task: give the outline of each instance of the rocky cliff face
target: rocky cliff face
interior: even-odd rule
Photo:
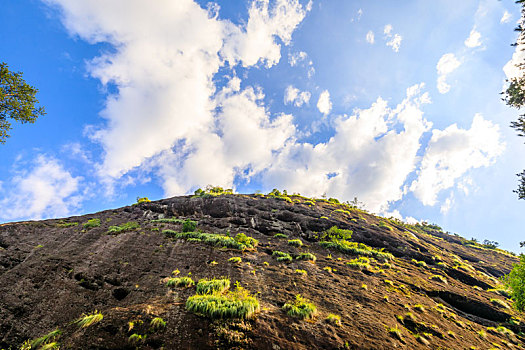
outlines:
[[[98,349],[379,349],[406,348],[460,349],[521,348],[524,338],[520,335],[525,326],[497,279],[508,272],[518,259],[507,252],[489,248],[443,232],[433,226],[412,226],[371,215],[338,203],[293,196],[279,198],[256,195],[223,195],[198,197],[177,197],[68,219],[0,224],[0,347],[17,349],[26,341],[25,348]],[[189,281],[228,278],[231,285],[211,295],[222,300],[257,300],[258,304],[251,312],[229,313],[233,304],[222,304],[222,315],[196,311],[188,303],[189,298],[203,293]],[[311,304],[298,304],[297,294]],[[294,303],[299,313],[287,312]]]

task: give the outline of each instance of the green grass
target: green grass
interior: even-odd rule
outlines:
[[[207,294],[222,293],[230,288],[230,280],[225,278],[219,279],[202,279],[198,281],[197,286],[197,294],[202,294],[200,295]]]
[[[443,275],[439,275],[435,274],[437,275],[433,275],[429,277],[430,280],[439,281],[443,283],[447,283],[447,281],[446,277],[442,276]]]
[[[119,234],[124,232],[133,231],[139,229],[140,229],[140,225],[136,222],[128,222],[122,224],[118,226],[110,226],[107,232],[109,234]]]
[[[22,345],[21,349],[25,349],[29,350],[30,349],[36,349],[45,345],[50,344],[56,344],[56,340],[60,337],[61,333],[61,332],[58,328],[41,337],[35,339],[31,341],[27,341]]]
[[[77,320],[74,322],[81,328],[86,328],[103,320],[103,314],[96,311],[92,314],[87,315],[85,314],[82,316]]]
[[[174,237],[177,239],[184,239],[190,242],[201,242],[218,247],[230,248],[239,250],[254,249],[258,243],[257,240],[242,233],[237,234],[235,237],[231,237],[220,234],[215,234],[199,232],[178,232],[171,230],[164,230],[163,233],[170,237]]]
[[[212,294],[198,294],[187,298],[186,307],[188,311],[214,319],[228,319],[232,318],[239,319],[247,319],[251,318],[261,309],[258,301],[255,297],[251,296],[249,292],[238,285],[236,290],[223,293],[216,292]]]
[[[183,232],[193,232],[196,230],[197,222],[189,219],[187,219],[183,222],[182,231]]]
[[[291,255],[287,253],[280,251],[273,251],[272,256],[275,256],[277,259],[277,261],[283,262],[289,262],[293,261],[293,259]]]
[[[416,304],[413,306],[414,310],[416,310],[420,312],[425,312],[425,307],[421,304]]]
[[[277,238],[283,238],[285,239],[289,237],[285,234],[279,233],[276,234],[272,237]]]
[[[315,262],[317,258],[316,257],[314,254],[307,252],[305,253],[301,253],[295,258],[298,260],[306,260]]]
[[[378,227],[386,229],[390,231],[393,231],[393,228],[384,222],[382,221],[380,221],[378,225]]]
[[[166,327],[166,323],[162,318],[158,317],[152,319],[150,323],[151,328],[155,330],[158,330]]]
[[[353,259],[345,263],[347,265],[352,268],[361,270],[370,268],[370,259],[366,257],[358,257],[360,258]]]
[[[331,241],[322,241],[318,243],[324,248],[337,250],[345,254],[359,255],[366,256],[370,256],[374,257],[378,259],[389,260],[393,260],[393,255],[381,249],[379,250],[370,247],[362,243],[350,242],[346,240],[341,240],[335,239]]]
[[[299,247],[303,246],[303,242],[299,239],[291,239],[293,240],[288,240],[288,244],[292,246]]]
[[[191,277],[187,276],[183,277],[179,277],[169,278],[166,282],[166,286],[169,287],[181,287],[185,288],[193,286],[195,283]]]
[[[397,325],[395,327],[391,327],[387,328],[388,331],[390,335],[395,337],[402,341],[403,339],[401,330],[399,329]]]
[[[284,303],[283,310],[290,316],[302,319],[312,319],[317,313],[317,308],[312,302],[298,294],[297,293],[295,301]]]
[[[341,316],[331,313],[326,317],[325,321],[335,326],[341,326]]]
[[[161,218],[163,219],[157,219],[149,221],[152,223],[183,223],[184,221],[184,220],[177,218]]]
[[[428,265],[423,261],[419,261],[415,259],[411,259],[411,261],[414,265],[425,268],[428,268]]]
[[[87,229],[98,227],[99,227],[101,223],[100,219],[96,218],[88,220],[85,224],[84,222],[83,226],[86,230]]]
[[[242,262],[242,258],[240,257],[233,257],[229,259],[228,260],[228,261],[233,263],[240,264]]]
[[[492,303],[499,306],[504,308],[509,309],[511,308],[506,302],[500,299],[492,298],[490,300],[491,304]]]
[[[71,227],[78,226],[79,223],[77,222],[67,222],[59,221],[56,225],[57,227],[62,228],[66,228]]]
[[[301,275],[305,276],[307,275],[307,271],[303,269],[296,269],[295,272],[297,274],[303,274]]]
[[[324,241],[334,240],[347,240],[351,239],[353,232],[352,230],[342,229],[340,229],[336,226],[332,226],[332,227],[325,231],[321,233],[320,238],[320,239]]]
[[[147,335],[141,335],[134,333],[128,339],[128,341],[134,344],[143,343],[144,343],[147,337]]]

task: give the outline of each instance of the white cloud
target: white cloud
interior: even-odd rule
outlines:
[[[386,45],[391,47],[394,52],[399,52],[402,40],[402,36],[396,33],[393,33],[393,27],[391,24],[387,24],[384,28],[385,40],[387,40]]]
[[[320,112],[325,115],[329,114],[332,108],[332,103],[330,99],[330,95],[328,91],[329,90],[324,90],[320,95],[317,103],[317,107]]]
[[[525,45],[521,44],[516,46],[515,50],[511,59],[507,62],[503,68],[504,73],[509,80],[513,78],[520,77],[522,74],[521,70],[518,65],[522,64],[525,60]]]
[[[289,53],[288,60],[289,64],[293,67],[297,65],[300,62],[306,60],[308,56],[306,52],[301,51],[290,54]]]
[[[245,29],[231,24],[227,26],[228,36],[225,41],[221,54],[231,63],[241,61],[244,67],[251,66],[256,64],[260,61],[266,61],[266,66],[270,67],[276,64],[280,59],[280,45],[275,42],[274,37],[279,37],[285,45],[290,45],[292,33],[305,16],[307,10],[302,7],[297,0],[277,0],[273,7],[269,7],[269,0],[254,0],[249,10],[249,18]]]
[[[473,28],[470,33],[469,37],[466,39],[464,43],[466,47],[473,48],[480,46],[481,46],[482,42],[481,41],[481,34],[474,28]]]
[[[443,130],[433,130],[431,138],[425,151],[417,179],[412,182],[410,189],[424,205],[434,205],[437,200],[437,196],[441,191],[452,187],[458,179],[471,169],[490,166],[504,150],[505,144],[500,139],[499,127],[491,122],[486,120],[481,115],[475,114],[470,130],[460,129],[455,123]]]
[[[454,199],[454,193],[452,192],[445,200],[442,204],[440,208],[440,212],[445,215],[449,212],[453,205],[455,200]]]
[[[438,62],[436,67],[438,75],[437,84],[438,91],[442,94],[447,93],[450,89],[450,85],[446,82],[447,76],[459,67],[461,63],[455,56],[453,53],[447,53],[442,56]]]
[[[392,36],[392,34],[393,26],[391,24],[387,24],[386,26],[385,24],[384,30],[384,34],[388,37]]]
[[[414,170],[420,145],[419,140],[423,133],[432,125],[424,119],[420,106],[429,102],[428,94],[421,94],[422,84],[407,89],[407,97],[393,109],[389,108],[386,101],[380,98],[368,109],[356,110],[352,116],[339,116],[334,123],[334,136],[325,143],[314,145],[307,143],[289,143],[277,156],[271,167],[263,172],[263,182],[268,188],[278,187],[305,194],[318,196],[323,193],[350,201],[356,196],[365,203],[367,208],[373,211],[386,210],[389,202],[401,199],[403,194],[403,184],[408,174]],[[327,174],[337,174],[330,178]],[[394,125],[399,126],[394,131]]]
[[[290,85],[285,89],[284,102],[285,104],[289,104],[291,103],[295,105],[296,107],[300,107],[304,104],[308,104],[311,96],[311,93],[307,91],[301,91],[297,88],[296,88],[291,85]]]
[[[500,24],[501,22],[502,24],[510,22],[511,18],[512,20],[512,16],[506,9],[500,20]]]
[[[61,10],[64,24],[70,33],[92,43],[109,42],[115,49],[92,60],[89,65],[90,75],[105,84],[115,84],[118,92],[108,96],[101,116],[108,122],[92,135],[93,139],[101,144],[104,150],[104,160],[99,166],[99,174],[110,179],[118,179],[131,170],[145,164],[150,158],[171,152],[173,147],[199,145],[201,151],[205,147],[198,143],[211,132],[220,116],[213,112],[218,102],[213,97],[217,90],[212,79],[221,66],[240,64],[247,66],[263,63],[268,68],[280,60],[280,44],[275,40],[279,39],[286,45],[290,44],[292,33],[304,17],[308,8],[304,9],[297,0],[277,0],[270,6],[268,0],[256,0],[251,3],[247,22],[240,26],[218,19],[216,7],[209,12],[190,0],[158,0],[155,5],[139,0],[122,0],[110,1],[96,0],[77,2],[62,0],[45,0],[48,4],[58,5]]]
[[[82,177],[74,177],[67,171],[62,166],[56,159],[42,155],[38,155],[33,161],[33,166],[25,167],[27,169],[20,172],[10,180],[8,184],[9,190],[4,191],[5,197],[0,200],[0,205],[3,209],[0,212],[0,220],[27,219],[40,219],[50,217],[64,216],[69,215],[71,211],[78,208],[83,197],[79,193],[80,185],[82,181]]]
[[[374,44],[375,40],[375,37],[373,31],[372,32],[371,30],[367,32],[366,37],[366,41],[371,44]]]

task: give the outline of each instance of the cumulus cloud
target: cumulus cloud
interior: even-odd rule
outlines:
[[[216,88],[212,79],[221,67],[227,64],[248,66],[260,63],[269,68],[280,60],[280,46],[277,42],[277,37],[285,46],[290,43],[292,33],[306,14],[307,8],[303,8],[297,0],[277,0],[270,5],[268,0],[255,0],[250,4],[248,21],[243,25],[237,26],[228,21],[218,19],[216,9],[208,11],[191,0],[158,0],[153,7],[150,3],[137,0],[119,0],[110,2],[99,0],[76,2],[61,0],[45,0],[50,4],[57,5],[61,11],[63,23],[70,33],[91,43],[108,42],[114,46],[114,50],[93,59],[88,68],[91,76],[100,80],[103,84],[117,86],[117,92],[108,96],[105,107],[100,115],[108,122],[92,135],[93,139],[101,144],[104,150],[104,158],[99,167],[99,174],[116,180],[131,170],[144,164],[149,159],[182,144],[191,145],[201,139],[216,123],[218,116],[213,113],[218,102],[214,98]]]
[[[396,33],[393,33],[393,27],[391,24],[387,24],[386,26],[385,24],[384,30],[385,40],[387,40],[386,45],[391,47],[394,52],[399,52],[402,40],[402,36]]]
[[[481,41],[481,34],[474,28],[473,28],[470,33],[469,37],[466,39],[464,43],[466,47],[471,48],[473,48],[481,46],[482,42]]]
[[[330,95],[328,91],[329,90],[324,90],[320,95],[317,103],[317,107],[320,112],[325,115],[329,114],[332,108],[332,103],[330,99]]]
[[[420,84],[407,89],[407,97],[394,108],[389,108],[387,102],[380,98],[368,109],[355,110],[352,116],[345,115],[339,116],[334,123],[334,136],[326,142],[314,145],[307,143],[288,143],[276,157],[271,167],[263,172],[263,183],[271,189],[276,186],[308,195],[319,195],[323,193],[349,200],[356,196],[365,203],[368,209],[378,212],[387,209],[389,202],[401,199],[403,195],[403,185],[408,175],[414,170],[420,145],[419,141],[423,133],[430,128],[431,124],[423,118],[422,105],[430,102],[428,94],[420,92],[424,84]]]
[[[453,53],[447,53],[442,56],[438,62],[436,67],[438,75],[437,81],[437,85],[438,91],[442,94],[449,92],[450,86],[446,80],[448,75],[454,71],[460,66],[460,62]]]
[[[0,204],[3,209],[0,212],[0,220],[27,219],[40,219],[50,217],[64,216],[69,215],[71,211],[78,208],[83,196],[79,193],[82,177],[74,177],[67,171],[63,167],[56,159],[42,155],[38,155],[33,161],[32,166],[26,167],[26,170],[19,172],[7,184],[10,190],[4,191],[5,197],[0,200]]]
[[[500,20],[500,24],[501,22],[502,24],[510,22],[511,18],[512,20],[512,16],[506,9]]]
[[[498,156],[503,152],[505,145],[500,138],[499,126],[485,119],[481,115],[475,114],[471,127],[467,130],[459,128],[455,123],[443,130],[433,130],[431,138],[426,148],[417,179],[411,183],[410,189],[424,205],[435,205],[439,192],[454,186],[457,179],[461,177],[471,169],[488,166],[494,163]]]
[[[375,40],[374,32],[370,30],[370,31],[367,32],[366,37],[366,41],[371,44],[374,44]]]
[[[297,88],[291,85],[290,85],[285,89],[284,102],[286,104],[293,104],[297,107],[301,107],[304,104],[308,104],[311,96],[311,93],[307,91],[301,91]]]

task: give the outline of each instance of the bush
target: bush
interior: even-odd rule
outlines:
[[[129,222],[116,226],[110,226],[107,232],[109,234],[119,234],[125,232],[136,230],[140,228],[139,224],[135,222]]]
[[[317,307],[307,299],[303,297],[297,293],[295,301],[291,302],[284,303],[283,309],[289,316],[296,317],[302,319],[312,319],[317,313]]]
[[[511,298],[514,302],[514,307],[519,311],[525,311],[525,255],[520,254],[520,262],[514,265],[510,273],[504,277],[504,284],[510,291]]]
[[[194,232],[196,228],[197,224],[198,223],[192,220],[188,219],[183,222],[182,231],[183,232]]]
[[[316,261],[316,256],[313,254],[308,252],[306,253],[301,253],[295,258],[298,260],[303,260]]]
[[[304,244],[303,243],[300,239],[291,239],[293,240],[288,240],[288,244],[296,247],[300,247]]]
[[[169,287],[183,287],[185,288],[193,286],[195,283],[192,279],[191,277],[187,276],[183,277],[179,277],[169,278],[166,282],[166,286]]]
[[[213,279],[209,280],[207,279],[202,279],[198,281],[197,286],[197,294],[205,294],[222,293],[230,288],[230,280],[225,278],[220,279]]]
[[[151,202],[148,197],[137,197],[136,199],[136,203],[134,204],[147,203]]]
[[[242,233],[238,233],[234,238],[234,240],[241,244],[243,244],[249,248],[255,248],[259,242],[255,239],[246,235],[247,234]]]
[[[253,317],[255,313],[260,310],[260,306],[258,300],[254,297],[250,295],[248,291],[238,285],[235,291],[230,291],[225,294],[223,294],[216,292],[212,294],[199,294],[192,296],[187,299],[186,306],[187,310],[213,319],[226,319],[231,318],[248,319]]]
[[[88,220],[86,223],[84,223],[83,227],[86,229],[92,228],[99,227],[101,223],[100,219],[96,218]]]

